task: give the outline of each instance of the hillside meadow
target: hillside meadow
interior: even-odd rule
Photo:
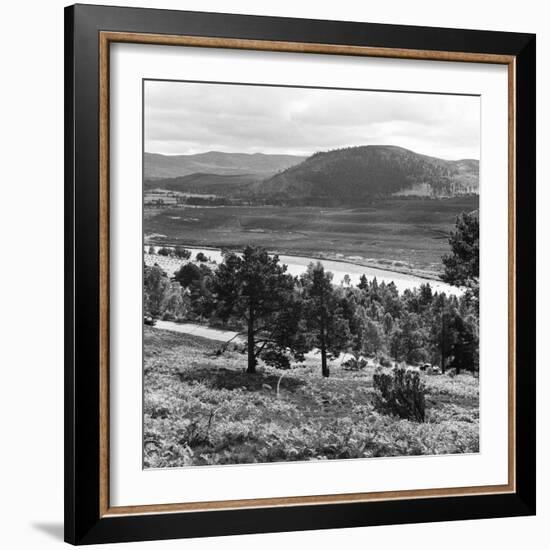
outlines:
[[[337,207],[229,206],[212,207],[192,206],[144,210],[144,237],[155,235],[150,241],[156,244],[180,244],[190,246],[226,247],[241,249],[247,245],[260,246],[285,254],[332,257],[339,253],[350,259],[377,260],[399,259],[417,268],[437,272],[441,270],[441,256],[449,252],[448,237],[458,214],[478,209],[478,197],[467,196],[437,200],[386,200],[356,208]]]
[[[373,365],[358,371],[347,370],[337,361],[331,361],[331,378],[321,378],[319,358],[309,355],[301,366],[282,371],[260,364],[256,375],[246,375],[246,356],[233,348],[221,355],[219,342],[144,326],[144,468],[151,468],[205,465],[403,456],[472,453],[479,452],[479,379],[469,373],[456,376],[423,376],[427,387],[426,404],[426,422],[419,423],[378,413],[373,406]]]

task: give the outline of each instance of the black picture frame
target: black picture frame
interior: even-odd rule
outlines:
[[[317,529],[535,515],[535,432],[535,135],[535,35],[527,34],[268,17],[85,5],[76,5],[65,8],[65,452],[65,541],[74,544],[83,544]],[[344,503],[111,516],[100,514],[100,408],[99,345],[100,333],[99,120],[99,35],[101,31],[236,38],[240,39],[361,46],[381,48],[508,55],[515,57],[515,165],[516,169],[515,222],[516,255],[515,274],[516,360],[515,401],[516,453],[515,491],[511,493]]]

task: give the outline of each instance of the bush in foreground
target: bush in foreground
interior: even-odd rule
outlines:
[[[373,384],[376,391],[374,398],[374,402],[375,408],[384,414],[392,414],[404,419],[408,419],[423,423],[425,419],[425,385],[417,371],[407,369],[403,367],[395,367],[391,372],[387,373],[379,369],[373,374]]]

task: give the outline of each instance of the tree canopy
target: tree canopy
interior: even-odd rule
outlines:
[[[442,277],[444,281],[456,286],[471,286],[477,284],[479,277],[479,221],[477,213],[468,213],[464,212],[457,217],[455,228],[450,235],[449,242],[451,249],[451,254],[445,255],[442,259],[444,267],[444,273]]]
[[[311,263],[306,272],[301,278],[303,293],[305,320],[306,327],[310,332],[310,336],[313,343],[321,352],[322,375],[327,378],[330,373],[327,361],[327,355],[336,355],[345,350],[349,343],[351,334],[348,321],[345,317],[342,307],[335,289],[332,284],[332,273],[325,271],[321,262]]]
[[[478,299],[474,276],[477,263],[472,259],[468,273],[463,272],[461,281],[469,281],[469,288],[459,296],[436,292],[427,283],[400,293],[395,284],[361,277],[358,286],[334,284],[331,273],[325,270],[321,262],[312,263],[300,277],[292,277],[278,257],[259,247],[248,247],[240,254],[226,251],[220,264],[212,268],[204,263],[187,262],[170,278],[159,266],[146,267],[144,275],[144,301],[146,313],[156,318],[206,323],[236,331],[244,336],[244,349],[247,353],[247,372],[255,373],[258,361],[279,368],[289,368],[292,360],[301,363],[307,352],[314,351],[320,354],[321,372],[324,377],[330,376],[329,361],[343,353],[352,353],[357,364],[365,364],[365,358],[372,357],[378,364],[389,365],[393,361],[399,363],[440,365],[442,372],[449,368],[476,371],[479,367]],[[455,233],[473,233],[465,230],[473,223],[471,218],[464,218]]]
[[[212,281],[212,289],[216,302],[216,313],[223,320],[228,320],[232,315],[243,319],[246,325],[248,364],[247,372],[254,373],[256,369],[257,357],[269,345],[278,345],[272,336],[266,336],[280,312],[287,308],[293,294],[294,284],[293,278],[286,271],[286,266],[279,263],[278,255],[270,256],[265,249],[250,246],[245,248],[242,256],[232,253],[226,254],[222,263],[218,268]]]

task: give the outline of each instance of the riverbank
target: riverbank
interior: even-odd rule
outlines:
[[[416,267],[410,266],[404,262],[397,260],[368,258],[364,258],[357,256],[345,256],[339,253],[333,253],[315,254],[309,253],[305,250],[296,250],[291,252],[274,249],[268,249],[268,253],[272,255],[301,258],[308,257],[313,261],[320,260],[318,261],[326,260],[346,264],[350,264],[373,269],[378,269],[392,272],[404,275],[409,275],[431,281],[442,281],[439,273],[435,271],[423,269]],[[156,248],[182,246],[190,250],[205,251],[211,250],[212,251],[220,250],[220,248],[205,246],[199,246],[195,244],[185,245],[152,238],[148,239],[146,238],[145,247],[152,246]],[[238,253],[243,251],[237,248],[224,247],[224,250],[229,250]]]
[[[464,289],[449,285],[437,279],[427,277],[425,273],[421,275],[413,273],[393,270],[385,267],[378,267],[357,262],[350,262],[341,258],[332,259],[328,257],[302,256],[269,250],[269,254],[278,254],[281,262],[287,266],[287,271],[294,276],[299,276],[306,271],[309,263],[320,261],[328,272],[333,273],[333,284],[350,284],[355,285],[359,284],[360,277],[364,275],[369,279],[376,277],[378,282],[394,283],[399,291],[416,288],[423,284],[429,283],[434,291],[460,296],[464,291]],[[149,243],[145,247],[144,261],[147,266],[157,263],[171,275],[185,260],[150,254],[148,253],[151,246],[157,251],[163,246],[174,246],[167,243],[161,245]],[[179,244],[192,253],[191,259],[201,252],[210,260],[208,264],[212,267],[223,261],[222,249],[211,247],[197,247],[189,245]]]

